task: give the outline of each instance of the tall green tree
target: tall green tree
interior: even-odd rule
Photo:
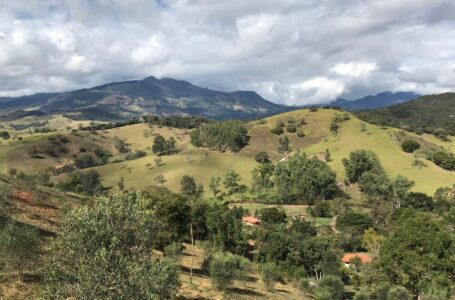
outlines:
[[[46,278],[47,287],[46,298],[53,299],[71,298],[80,299],[168,299],[173,297],[179,285],[179,276],[176,267],[169,261],[154,257],[151,252],[158,234],[163,230],[163,225],[159,221],[161,217],[155,213],[149,200],[139,195],[129,195],[97,198],[92,207],[82,206],[70,211],[61,226],[59,234],[52,243]]]
[[[36,262],[36,260],[39,255],[39,244],[40,242],[37,229],[26,224],[20,224],[10,220],[2,229],[0,232],[0,262],[6,265],[7,268],[18,273],[19,281],[22,281],[23,273],[26,270],[32,267]]]
[[[455,252],[455,241],[454,236],[435,219],[431,215],[424,213],[408,213],[403,215],[398,219],[398,223],[392,234],[384,241],[380,250],[379,260],[382,268],[390,277],[393,282],[404,286],[417,296],[433,284],[432,280],[445,280],[449,282],[454,280]]]
[[[350,153],[348,158],[343,159],[343,165],[344,165],[347,178],[350,182],[355,183],[359,180],[363,173],[374,170],[382,169],[380,163],[379,159],[375,153],[371,151],[362,149],[360,150],[355,150]]]
[[[229,169],[225,175],[224,174],[223,184],[224,186],[231,194],[236,192],[238,191],[240,187],[239,183],[242,179],[240,175],[232,169]]]

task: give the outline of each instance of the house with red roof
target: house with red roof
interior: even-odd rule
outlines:
[[[365,264],[369,263],[372,259],[372,258],[368,253],[362,252],[358,252],[356,253],[345,253],[345,254],[342,258],[342,260],[347,268],[349,268],[351,265],[353,259],[358,258],[361,264]]]
[[[259,219],[252,216],[247,216],[242,218],[242,223],[251,226],[259,226],[261,225],[261,221]]]

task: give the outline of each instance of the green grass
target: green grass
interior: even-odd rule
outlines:
[[[75,143],[88,143],[92,145],[100,145],[111,150],[115,158],[122,158],[124,154],[117,153],[113,147],[113,137],[125,138],[133,151],[138,150],[146,151],[148,155],[141,159],[102,166],[95,168],[103,176],[103,185],[115,187],[123,175],[126,188],[145,189],[155,184],[154,178],[159,175],[163,175],[166,181],[163,185],[177,192],[180,188],[180,179],[184,175],[194,176],[197,182],[203,184],[208,195],[208,184],[210,177],[223,175],[230,168],[234,169],[242,176],[244,184],[250,185],[251,171],[257,164],[253,158],[259,151],[267,151],[273,161],[277,162],[284,156],[278,152],[279,137],[269,132],[279,120],[286,123],[290,117],[298,122],[303,116],[307,123],[302,128],[306,136],[302,138],[293,133],[284,133],[289,139],[293,151],[300,150],[310,155],[322,153],[327,149],[331,151],[332,161],[328,163],[336,173],[339,181],[343,181],[345,177],[342,159],[348,156],[350,152],[356,149],[366,149],[374,151],[379,157],[387,173],[393,178],[400,174],[417,182],[413,190],[433,194],[438,187],[452,185],[455,181],[455,172],[448,172],[435,165],[430,161],[425,161],[427,167],[420,169],[412,165],[414,158],[412,154],[404,153],[394,135],[399,130],[392,128],[383,129],[374,125],[366,124],[366,130],[362,131],[360,126],[363,122],[351,115],[351,119],[341,123],[340,131],[335,137],[329,129],[333,115],[340,112],[333,110],[320,109],[316,112],[301,110],[278,115],[267,118],[265,124],[255,121],[248,123],[250,139],[249,144],[238,153],[213,151],[209,149],[195,148],[190,144],[190,130],[166,128],[150,127],[145,124],[137,124],[104,131],[98,131],[98,135],[90,135],[80,138]],[[0,170],[6,172],[7,168],[16,167],[30,173],[54,166],[58,161],[54,159],[32,160],[25,155],[28,149],[50,134],[35,134],[15,133],[24,135],[24,141],[2,141],[0,148]],[[154,134],[161,134],[167,138],[171,136],[176,138],[179,151],[176,155],[162,156],[163,166],[155,167],[155,158],[150,149],[153,143]],[[417,136],[431,144],[443,147],[453,152],[455,148],[455,138],[448,142],[441,141],[430,135]],[[352,195],[355,202],[361,202],[360,195],[353,189]],[[63,130],[58,134],[69,134]]]
[[[330,224],[332,220],[332,218],[325,218],[317,217],[319,218],[315,218],[315,225],[318,226],[330,225]]]

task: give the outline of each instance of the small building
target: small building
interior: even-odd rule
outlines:
[[[252,216],[247,216],[242,218],[242,223],[251,226],[259,226],[261,225],[261,221],[258,219]]]
[[[372,259],[370,255],[368,253],[362,252],[358,252],[356,253],[345,253],[345,254],[342,259],[343,263],[344,263],[346,268],[349,268],[351,265],[352,259],[357,258],[358,258],[361,264],[365,264],[369,263]]]

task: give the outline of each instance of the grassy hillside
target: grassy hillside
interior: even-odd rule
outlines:
[[[409,102],[379,109],[363,111],[358,113],[359,117],[364,120],[371,123],[397,127],[418,132],[429,132],[433,133],[444,132],[455,136],[455,93],[445,93],[436,95],[428,95]]]
[[[123,175],[126,187],[142,189],[154,184],[153,178],[159,175],[163,175],[166,181],[164,185],[178,192],[180,178],[186,174],[195,177],[196,181],[204,184],[207,191],[209,177],[224,174],[228,168],[235,169],[242,177],[245,184],[250,184],[251,171],[256,164],[253,157],[260,151],[267,151],[275,162],[284,157],[278,151],[278,136],[270,132],[277,121],[287,122],[290,117],[297,120],[303,117],[308,123],[302,127],[306,137],[301,138],[294,133],[284,133],[288,137],[294,150],[300,149],[310,155],[321,153],[329,149],[332,155],[332,161],[328,164],[336,171],[340,181],[345,179],[344,170],[341,160],[355,149],[368,149],[377,153],[381,160],[387,173],[393,177],[400,174],[417,182],[414,190],[432,194],[438,187],[450,185],[455,181],[455,173],[443,170],[429,161],[425,161],[427,167],[419,169],[412,165],[414,159],[413,155],[402,151],[397,137],[398,129],[390,128],[382,129],[374,125],[365,124],[365,132],[361,127],[362,121],[354,117],[347,121],[341,123],[341,129],[336,136],[331,133],[329,129],[332,118],[337,111],[333,110],[320,110],[314,113],[307,110],[301,110],[274,116],[266,119],[267,123],[256,121],[248,124],[250,139],[249,144],[238,153],[213,151],[208,149],[196,148],[189,144],[189,130],[156,128],[152,132],[161,134],[167,137],[174,136],[178,141],[179,152],[175,155],[162,157],[163,165],[156,168],[154,160],[155,156],[151,155],[137,160],[103,166],[95,168],[103,175],[105,185],[114,187]],[[145,137],[143,133],[150,129],[144,124],[138,124],[106,131],[106,137],[118,136],[129,141],[132,147],[150,152],[149,148],[152,143],[153,137]],[[407,134],[411,137],[418,138],[432,147],[443,147],[453,152],[454,141],[443,142],[430,135],[418,136],[414,134]]]
[[[23,139],[2,141],[0,149],[0,165],[3,172],[13,167],[28,173],[35,173],[39,170],[55,166],[62,160],[71,159],[80,154],[77,148],[82,147],[92,150],[97,147],[109,150],[113,155],[110,161],[123,158],[124,154],[118,153],[114,146],[114,138],[124,139],[129,143],[132,151],[141,150],[146,152],[147,156],[139,159],[109,164],[93,168],[101,174],[104,186],[115,187],[123,175],[126,188],[144,189],[157,183],[154,179],[161,174],[166,181],[162,184],[174,191],[179,191],[181,177],[186,174],[194,177],[198,183],[203,183],[207,192],[209,177],[222,175],[229,169],[234,169],[242,176],[244,184],[250,185],[251,171],[256,165],[254,157],[259,151],[267,151],[275,163],[284,157],[278,152],[279,136],[269,132],[279,120],[287,124],[289,119],[300,121],[303,117],[307,123],[302,127],[305,137],[298,137],[296,133],[283,133],[289,138],[292,150],[301,150],[310,155],[317,155],[323,158],[322,153],[327,149],[331,151],[332,161],[328,163],[336,172],[341,182],[345,177],[341,160],[355,149],[368,149],[377,153],[387,173],[392,177],[400,174],[417,182],[414,190],[432,194],[438,187],[450,185],[455,181],[454,172],[445,171],[429,161],[425,160],[426,167],[419,169],[412,165],[414,159],[413,155],[402,151],[400,145],[403,138],[417,139],[431,149],[443,148],[447,151],[455,152],[455,141],[452,137],[447,143],[427,134],[419,136],[411,133],[399,134],[400,130],[393,128],[383,128],[365,123],[351,115],[350,119],[341,123],[337,136],[330,132],[330,124],[334,115],[341,112],[334,110],[321,109],[315,112],[301,110],[273,116],[261,121],[247,123],[250,139],[248,145],[237,153],[216,151],[210,149],[193,147],[190,143],[190,130],[184,129],[150,127],[145,124],[138,124],[102,131],[98,131],[94,134],[83,132],[72,134],[65,131],[43,134],[22,134]],[[46,156],[42,159],[31,159],[26,155],[31,148],[46,145],[50,136],[65,135],[72,141],[68,145],[69,153],[55,157]],[[161,156],[162,162],[158,167],[151,149],[155,133],[167,137],[173,136],[177,141],[178,153],[170,156]]]

